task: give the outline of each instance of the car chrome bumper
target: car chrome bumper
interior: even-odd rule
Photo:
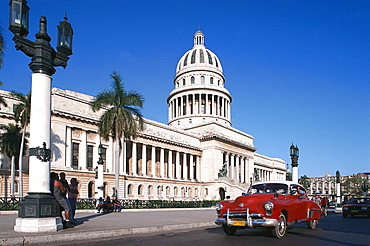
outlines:
[[[224,225],[233,226],[233,222],[236,221],[245,221],[245,227],[253,228],[254,227],[275,227],[278,225],[278,221],[275,219],[251,219],[251,218],[248,220],[242,219],[244,220],[239,219],[235,220],[231,219],[228,220],[224,218],[219,218],[214,222],[218,225]]]

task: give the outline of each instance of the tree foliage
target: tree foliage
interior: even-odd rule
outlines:
[[[17,125],[11,124],[7,124],[9,125],[0,125],[0,129],[2,132],[0,135],[0,142],[1,152],[6,156],[10,158],[14,156],[17,160],[19,157],[22,134],[21,132],[22,128]],[[27,142],[27,141],[23,142],[26,146]],[[23,155],[25,154],[24,152]]]
[[[354,176],[351,176],[347,179],[341,184],[341,188],[343,195],[348,195],[352,196],[359,197],[363,196],[364,192],[364,191],[362,188],[364,184],[364,181],[369,187],[370,185],[369,180],[365,179],[360,175],[356,174],[352,175]]]
[[[311,187],[310,186],[309,177],[307,175],[303,175],[303,177],[302,175],[298,182],[307,190]]]
[[[126,91],[122,83],[122,80],[119,74],[115,70],[110,76],[113,80],[111,84],[111,90],[105,90],[97,95],[95,99],[91,103],[93,111],[95,112],[103,108],[107,109],[102,115],[99,121],[99,131],[102,138],[107,141],[112,137],[113,141],[119,140],[123,137],[126,139],[135,138],[138,132],[144,130],[144,120],[140,110],[143,106],[144,100],[143,96],[136,92],[132,91]]]

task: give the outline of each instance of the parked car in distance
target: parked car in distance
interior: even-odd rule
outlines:
[[[231,201],[223,201],[217,204],[216,209],[218,217],[215,223],[222,226],[224,231],[228,235],[235,235],[237,230],[242,229],[261,227],[265,227],[270,229],[274,237],[281,238],[286,234],[287,227],[293,224],[305,222],[309,229],[315,229],[318,219],[322,217],[322,211],[320,207],[316,202],[309,200],[305,189],[302,185],[289,181],[271,181],[267,182],[259,182],[254,184],[249,188],[247,193],[242,195]]]
[[[368,215],[366,216],[370,217],[370,197],[359,197],[355,198],[351,198],[344,206],[343,204],[342,210],[343,218],[347,218],[348,214],[349,216],[360,215]]]

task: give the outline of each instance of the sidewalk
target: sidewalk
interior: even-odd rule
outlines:
[[[81,240],[120,236],[134,234],[159,232],[201,227],[216,227],[214,222],[216,218],[215,208],[195,209],[162,209],[124,210],[119,213],[96,213],[92,210],[84,211],[77,211],[76,218],[78,223],[75,227],[55,232],[41,233],[26,233],[14,232],[14,224],[18,214],[0,214],[0,245],[26,245],[47,244],[59,242],[63,242],[67,243],[76,240]]]

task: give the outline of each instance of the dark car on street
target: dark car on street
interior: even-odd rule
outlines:
[[[370,197],[359,197],[355,198],[351,198],[344,206],[343,204],[343,218],[347,218],[348,214],[349,216],[362,215],[367,215],[370,219]]]

